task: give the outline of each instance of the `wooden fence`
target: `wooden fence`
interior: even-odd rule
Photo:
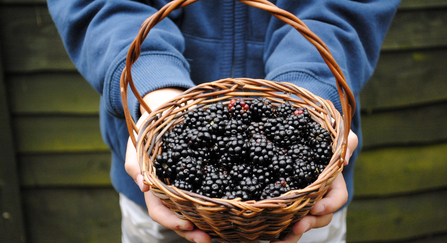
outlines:
[[[68,57],[49,14],[44,0],[0,0],[0,81],[0,101],[2,133],[0,153],[0,210],[2,214],[0,226],[0,242],[120,242],[120,216],[117,193],[111,187],[109,176],[110,160],[109,150],[100,137],[98,112],[99,96],[77,72]],[[348,213],[348,242],[447,242],[447,42],[447,0],[403,0],[384,43],[377,69],[372,79],[361,94],[364,138],[364,149],[357,164],[355,178],[355,196]]]

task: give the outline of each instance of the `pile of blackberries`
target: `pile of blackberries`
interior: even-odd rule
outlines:
[[[157,176],[167,184],[175,186],[180,189],[191,191],[208,197],[228,199],[240,198],[244,200],[260,200],[279,196],[291,190],[303,188],[312,183],[325,168],[332,156],[332,141],[330,133],[319,124],[313,120],[306,108],[297,108],[286,102],[274,108],[269,99],[234,99],[227,105],[220,103],[215,103],[207,109],[197,108],[184,115],[184,121],[176,125],[162,137],[162,153],[156,156],[154,163]]]

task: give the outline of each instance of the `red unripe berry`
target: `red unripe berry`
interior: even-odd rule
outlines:
[[[295,116],[301,114],[305,113],[304,112],[304,110],[302,109],[298,109],[296,110],[295,110],[294,114]]]

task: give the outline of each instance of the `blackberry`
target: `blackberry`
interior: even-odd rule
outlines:
[[[251,119],[251,115],[250,105],[251,105],[250,101],[246,101],[242,99],[238,98],[239,99],[232,99],[228,105],[227,107],[231,117],[233,117],[233,119],[240,120],[246,124],[250,123]]]
[[[276,113],[277,117],[281,117],[286,118],[291,115],[293,115],[296,109],[287,101],[288,102],[286,102],[282,104],[276,109]]]
[[[162,136],[161,153],[154,158],[153,165],[160,180],[184,190],[195,192],[209,197],[229,199],[240,198],[244,200],[260,200],[278,196],[292,190],[303,188],[313,182],[324,169],[332,156],[332,147],[331,134],[311,118],[309,111],[305,108],[295,108],[287,101],[274,109],[269,99],[261,99],[245,100],[240,98],[231,100],[226,106],[221,102],[210,105],[206,108],[200,107],[190,111],[184,115],[182,123],[177,124],[168,132]]]
[[[254,134],[253,137],[246,145],[251,163],[258,166],[264,166],[270,163],[271,162],[271,158],[276,154],[277,150],[276,151],[276,146],[271,142],[264,136],[260,134]]]
[[[225,194],[225,192],[229,190],[233,185],[232,179],[228,176],[226,171],[217,169],[214,165],[208,165],[204,168],[203,175],[202,184],[199,190],[206,196],[216,198],[222,198]]]
[[[262,191],[259,199],[261,199],[261,200],[270,198],[277,197],[289,191],[290,191],[290,189],[285,179],[284,179],[268,184]]]
[[[327,143],[331,141],[330,133],[319,124],[316,122],[311,122],[310,124],[309,122],[308,135],[308,139],[309,145],[315,145],[323,142]]]
[[[277,117],[275,118],[267,119],[267,121],[264,125],[265,129],[265,133],[269,138],[269,139],[273,141],[280,146],[285,147],[295,144],[303,139],[302,133],[299,129],[294,126],[294,118],[290,117],[285,119],[281,117]]]
[[[265,98],[263,99],[257,99],[253,100],[251,107],[252,116],[253,120],[257,121],[261,121],[264,118],[270,118],[274,116],[273,105],[272,107],[271,101]]]
[[[319,164],[320,165],[324,165],[325,167],[328,163],[333,154],[331,146],[327,141],[323,141],[323,142],[316,144],[313,150],[315,157],[315,162]]]
[[[318,175],[322,172],[318,170],[314,162],[306,162],[301,160],[297,160],[294,165],[294,173],[292,177],[294,181],[293,187],[299,188],[303,188],[307,186],[317,179]]]

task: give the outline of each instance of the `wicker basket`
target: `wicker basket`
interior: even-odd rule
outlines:
[[[306,216],[315,203],[324,196],[333,181],[343,168],[343,161],[346,151],[346,142],[350,127],[350,122],[355,106],[355,100],[338,65],[323,42],[313,33],[294,15],[278,8],[267,0],[240,0],[244,3],[267,11],[276,17],[292,26],[315,46],[334,75],[336,80],[343,112],[342,117],[330,101],[325,100],[304,89],[290,83],[247,78],[225,79],[199,85],[192,88],[153,111],[146,105],[133,84],[131,73],[131,68],[140,55],[140,47],[152,27],[153,27],[174,10],[198,1],[196,0],[175,0],[170,2],[144,22],[128,53],[126,65],[121,77],[121,91],[126,120],[131,138],[137,150],[137,156],[145,181],[151,188],[152,193],[181,218],[189,220],[212,237],[227,242],[256,242],[260,240],[270,240],[288,232],[293,224]],[[275,106],[289,100],[295,107],[307,107],[313,119],[330,131],[333,141],[333,156],[325,169],[312,184],[303,189],[294,190],[275,198],[258,201],[242,201],[238,199],[230,200],[211,198],[185,191],[164,183],[157,178],[152,162],[161,151],[161,136],[175,125],[183,121],[183,115],[192,107],[201,107],[205,109],[215,102],[227,102],[236,97],[243,97],[247,98],[262,97],[269,99]],[[127,92],[129,86],[140,102],[150,114],[139,129],[131,118],[127,103]]]

